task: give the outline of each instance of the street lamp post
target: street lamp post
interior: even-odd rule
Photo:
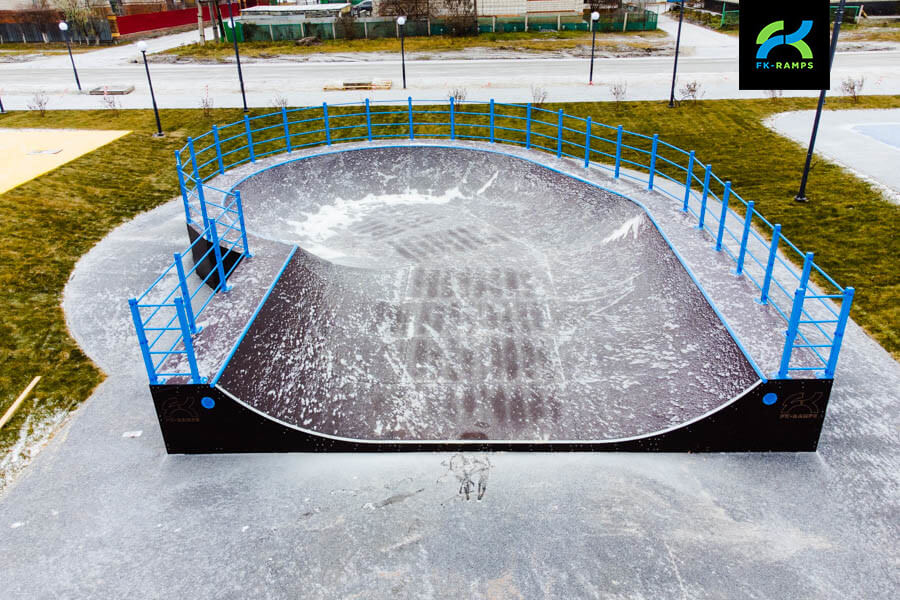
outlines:
[[[406,90],[405,60],[404,35],[404,26],[406,22],[406,16],[401,15],[397,18],[397,22],[398,26],[401,45],[401,53],[402,75],[403,89]]]
[[[233,40],[234,49],[240,85],[243,105],[243,113],[249,113],[248,109],[242,72],[236,30],[233,12],[233,5],[229,1],[229,14]]]
[[[2,98],[0,98],[0,114],[5,114],[6,111],[5,110],[2,103]]]
[[[70,41],[68,33],[68,24],[64,21],[59,22],[59,28],[63,34],[66,43],[76,82],[77,88],[80,92],[82,90],[80,83],[71,48]]]
[[[675,54],[670,99],[668,106],[670,108],[675,108],[675,89],[677,73],[677,69],[680,46],[680,41],[684,12],[684,0],[681,0],[679,19],[677,32]]]
[[[820,93],[810,141],[804,169],[801,180],[800,188],[794,200],[798,202],[808,202],[805,193],[818,130],[827,90],[823,89]],[[836,12],[835,21],[830,50],[829,73],[833,64],[835,53],[845,8],[845,0],[841,0]]]
[[[592,85],[593,76],[594,60],[595,48],[596,28],[596,24],[600,16],[599,12],[595,11],[590,14],[591,20],[592,41],[591,54],[590,68],[589,77],[589,85]]]
[[[151,79],[146,55],[147,45],[145,41],[139,41],[137,46],[142,55],[148,82],[157,128],[157,132],[153,137],[161,137],[164,135],[162,130],[160,118]]]

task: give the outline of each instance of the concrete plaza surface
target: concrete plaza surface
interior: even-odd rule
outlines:
[[[896,204],[900,203],[900,109],[886,110],[854,110],[824,111],[816,141],[816,152],[821,155],[850,169],[856,174],[882,188],[888,198]],[[778,132],[806,146],[809,142],[815,111],[798,111],[777,114],[766,121],[766,125]]]
[[[877,599],[894,597],[900,583],[900,521],[898,433],[900,366],[856,325],[850,323],[819,451],[811,454],[498,454],[459,456],[440,454],[166,456],[128,319],[125,298],[146,286],[185,242],[181,200],[174,200],[120,227],[78,262],[66,292],[64,307],[73,336],[109,377],[0,498],[2,597],[11,599],[76,598],[594,598]],[[667,234],[688,237],[691,223],[678,224],[677,205],[596,173],[539,153],[539,160],[658,205],[653,215],[669,224]],[[488,484],[483,498],[466,500],[459,487],[470,473]]]

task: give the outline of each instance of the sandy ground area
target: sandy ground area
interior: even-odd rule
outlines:
[[[4,157],[2,169],[0,169],[0,193],[4,192],[109,143],[131,131],[105,130],[39,129],[0,129],[0,154]]]

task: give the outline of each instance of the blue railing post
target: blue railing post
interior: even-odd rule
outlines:
[[[222,157],[218,127],[214,124],[212,127],[213,138],[216,152],[217,162],[219,169],[219,174],[225,174],[224,165]]]
[[[184,207],[187,225],[193,223],[190,211],[188,195],[184,180],[183,167],[181,163],[180,155],[178,150],[175,151],[176,165],[176,169],[179,185]]]
[[[590,163],[590,151],[591,145],[592,125],[592,121],[589,115],[586,120],[586,125],[585,142],[584,167],[589,169]]]
[[[787,378],[789,373],[791,356],[803,313],[803,309],[808,283],[814,260],[814,254],[808,251],[804,258],[804,264],[798,287],[795,292],[788,328],[786,334],[786,338],[779,370],[778,374],[778,378],[783,379]]]
[[[493,143],[495,142],[495,103],[494,99],[491,99],[489,105],[489,134],[490,142]]]
[[[531,145],[532,116],[532,106],[529,102],[526,107],[526,149],[530,149]]]
[[[195,318],[191,301],[191,297],[185,274],[183,262],[183,256],[180,252],[175,252],[174,257],[181,295],[185,303],[185,309],[191,334],[197,334],[199,330],[196,325]]]
[[[251,162],[255,162],[256,158],[255,157],[254,147],[251,127],[248,115],[244,114],[244,122],[247,141],[247,146],[249,153],[249,157]]]
[[[328,111],[327,103],[323,102],[323,119],[324,129],[326,137],[326,144],[330,146],[331,144],[330,125]]]
[[[370,99],[366,98],[366,135],[369,139],[370,143],[372,140],[372,108],[369,104],[369,100]]]
[[[138,304],[136,299],[132,298],[128,300],[131,313],[138,339],[141,352],[151,386],[159,383],[150,353],[149,347],[144,328],[143,321],[138,308]]]
[[[655,169],[657,157],[659,135],[654,133],[652,141],[651,156],[650,160],[648,184],[648,191],[653,189],[655,174]]]
[[[562,154],[563,125],[563,110],[559,108],[558,115],[558,128],[557,151],[557,158],[561,158]]]
[[[286,107],[282,106],[281,110],[282,116],[282,120],[285,137],[286,147],[287,152],[290,153],[292,152],[292,145],[288,119]]]
[[[698,222],[698,229],[703,230],[704,228],[710,184],[711,175],[712,171],[711,164],[707,164],[705,168],[704,183],[703,191],[701,201],[701,205]]]
[[[195,183],[195,187],[200,205],[204,228],[208,228],[208,219],[205,202],[205,196],[197,164],[196,155],[192,138],[188,137],[187,143],[188,145],[193,171],[193,178]]]
[[[779,370],[777,376],[780,379],[787,379],[789,374],[791,356],[799,325],[806,291],[806,287],[798,287],[795,291],[792,308],[781,359]]]
[[[617,139],[616,143],[615,164],[614,177],[619,178],[620,174],[621,162],[622,148],[623,130],[623,126],[619,125],[617,128]]]
[[[185,349],[185,353],[188,360],[191,376],[191,383],[202,383],[199,373],[191,337],[191,332],[186,318],[184,302],[181,297],[175,297],[174,301],[179,322],[181,328],[183,341]]]
[[[715,250],[717,251],[721,251],[728,213],[728,206],[731,188],[731,181],[726,181],[723,194],[721,211],[717,235]]]
[[[841,308],[833,339],[832,346],[824,375],[824,378],[829,379],[834,378],[837,363],[847,323],[849,319],[849,315],[855,291],[853,287],[849,287],[844,289]]]
[[[773,232],[767,264],[759,302],[762,304],[767,304],[769,291],[771,284],[775,262],[779,244],[781,232],[781,224],[775,224],[773,228]]]
[[[695,151],[691,150],[689,154],[689,161],[687,169],[687,174],[685,186],[685,193],[683,207],[683,212],[688,212],[693,176],[693,168],[695,160]]]
[[[251,258],[252,254],[250,253],[246,231],[245,221],[241,197],[241,193],[238,189],[234,191],[235,196],[235,200],[241,232],[244,258]]]
[[[455,101],[453,97],[449,98],[450,110],[449,108],[450,116],[450,136],[451,140],[455,140]]]
[[[409,139],[412,140],[414,139],[413,110],[412,109],[412,100],[411,95],[408,99],[408,110],[409,132]]]
[[[738,275],[742,275],[749,237],[750,230],[752,222],[752,217],[754,213],[754,202],[750,201],[747,206],[743,230],[737,262],[736,273]]]
[[[223,261],[217,230],[217,221],[211,221],[210,225],[211,241],[213,248],[214,255],[216,263],[216,268],[219,279],[219,284],[216,291],[220,290],[227,293],[231,288],[227,284]]]

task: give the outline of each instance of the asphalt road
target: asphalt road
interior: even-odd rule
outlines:
[[[672,57],[598,59],[595,64],[595,86],[587,86],[589,59],[565,59],[411,60],[406,63],[408,90],[401,90],[400,61],[318,62],[303,63],[274,61],[244,64],[243,72],[249,103],[254,106],[270,106],[281,95],[293,105],[359,100],[363,97],[378,99],[399,99],[410,95],[417,99],[446,99],[451,88],[466,88],[470,101],[494,98],[503,101],[530,101],[533,85],[546,88],[549,101],[611,101],[609,83],[626,82],[628,100],[647,100],[668,98],[672,72]],[[25,108],[37,91],[48,95],[50,109],[73,108],[100,108],[99,98],[77,93],[68,57],[58,56],[46,59],[0,65],[0,90],[7,108]],[[153,83],[159,105],[166,108],[197,107],[207,87],[216,107],[240,106],[241,100],[235,64],[151,64]],[[139,56],[133,47],[116,48],[117,55],[106,62],[86,55],[76,56],[83,88],[125,85],[134,85],[136,90],[120,99],[125,109],[149,106],[149,92],[142,64],[129,61]],[[848,76],[865,77],[864,94],[900,94],[900,51],[842,53],[837,56],[832,77],[834,93],[839,93],[839,83]],[[701,85],[705,99],[762,97],[764,92],[738,90],[737,56],[729,52],[729,56],[683,56],[679,62],[679,84],[696,79]],[[391,80],[394,88],[384,91],[323,92],[323,87],[330,83],[375,79]],[[816,95],[815,91],[788,91],[784,95]]]

